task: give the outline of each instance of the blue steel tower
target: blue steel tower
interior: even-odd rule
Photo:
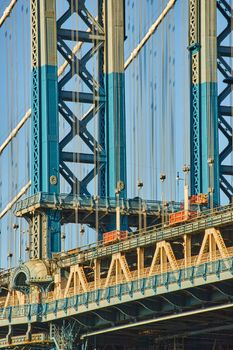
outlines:
[[[32,184],[32,194],[43,192],[59,194],[59,161],[58,108],[57,69],[56,28],[56,0],[46,1],[31,0],[31,29],[32,51],[32,157],[32,170],[31,174]],[[51,252],[60,251],[60,213],[48,210],[42,214],[35,211],[30,222],[30,259],[46,258]]]
[[[59,112],[70,126],[70,130],[60,143],[60,173],[70,185],[72,194],[76,192],[82,195],[91,195],[86,186],[93,180],[97,172],[99,176],[99,196],[115,196],[115,191],[118,181],[126,182],[125,120],[124,81],[124,1],[108,1],[98,0],[98,20],[93,17],[86,7],[85,1],[68,1],[69,7],[57,22],[58,42],[58,51],[69,64],[68,72],[58,82],[59,96]],[[91,153],[87,154],[77,154],[65,152],[64,149],[76,135],[80,136],[81,142],[86,145]],[[70,162],[93,164],[93,168],[83,180],[78,179],[69,166]],[[91,43],[91,47],[79,60],[68,46],[67,41],[80,41],[83,45]],[[78,29],[74,30],[63,29],[74,12],[78,15],[78,23],[83,21],[88,29],[88,33]],[[92,105],[86,114],[79,118],[73,114],[68,105],[71,100],[83,105]],[[65,86],[77,73],[87,89],[80,91],[67,91]],[[99,75],[97,80],[87,67],[94,55],[98,55],[98,65]],[[98,118],[99,132],[98,140],[89,132],[87,126],[94,118]],[[98,158],[99,166],[94,163]]]
[[[212,192],[214,204],[218,205],[220,200],[219,165],[218,126],[217,97],[217,36],[216,13],[216,0],[191,0],[189,5],[190,9],[189,44],[191,67],[191,133],[190,137],[191,143],[191,190],[192,194],[205,193]]]
[[[212,192],[214,204],[217,205],[220,203],[220,189],[231,203],[233,194],[233,188],[231,183],[231,179],[233,175],[233,169],[230,164],[232,152],[232,128],[227,117],[232,117],[232,103],[229,98],[231,94],[233,81],[232,76],[232,68],[229,60],[233,55],[232,47],[227,46],[226,42],[231,38],[232,32],[232,6],[225,0],[190,0],[190,22],[189,43],[191,67],[191,188],[192,194]],[[217,23],[217,17],[220,24]]]
[[[87,7],[85,0],[67,0],[68,10],[56,21],[56,0],[31,0],[32,64],[32,194],[40,197],[43,192],[53,195],[60,194],[60,174],[70,184],[70,193],[85,196],[93,195],[87,188],[96,175],[98,179],[98,191],[100,196],[114,196],[117,185],[120,181],[126,184],[125,102],[124,97],[124,0],[117,1],[111,0],[97,0],[98,14],[96,18]],[[41,259],[50,257],[52,252],[60,251],[61,211],[46,208],[40,211],[35,209],[30,217],[30,259]],[[89,153],[77,153],[65,151],[65,147],[70,144],[76,135],[80,136],[80,140],[88,147]],[[78,179],[69,163],[90,164],[94,167],[83,179]],[[74,75],[78,75],[83,82],[85,87],[84,91],[71,91],[66,89],[66,84],[70,82]],[[85,44],[91,44],[91,48],[80,58],[70,48],[69,42]],[[79,18],[87,26],[87,32],[77,28],[67,29],[71,17],[75,12]],[[69,64],[62,77],[58,80],[57,55],[57,50]],[[90,106],[87,113],[81,116],[74,113],[69,106],[69,101]],[[59,114],[69,124],[69,130],[63,139],[59,141]],[[95,54],[98,58],[98,78],[94,76],[88,69],[88,63]],[[96,117],[98,121],[98,139],[88,130],[87,126]],[[126,188],[121,192],[121,196],[126,197]],[[25,216],[29,217],[26,209]],[[98,168],[95,160],[98,159]]]

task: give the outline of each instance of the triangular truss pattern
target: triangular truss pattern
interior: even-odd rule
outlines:
[[[128,283],[132,279],[131,272],[124,254],[118,253],[112,255],[112,258],[105,283],[105,288],[113,283],[118,283],[122,280],[122,276],[124,276],[124,281],[125,279]]]
[[[178,269],[178,264],[175,256],[170,243],[165,241],[162,241],[157,243],[155,251],[149,272],[149,276],[154,275],[155,273],[156,268],[160,267],[160,271],[157,272],[159,273],[168,272],[168,263],[173,271]]]
[[[223,192],[228,198],[231,203],[233,192],[233,187],[229,180],[227,176],[233,176],[233,166],[229,164],[230,155],[232,155],[232,128],[228,121],[227,122],[227,117],[233,117],[233,106],[228,105],[229,103],[229,97],[232,91],[233,83],[233,71],[228,59],[233,57],[233,48],[229,46],[224,46],[224,41],[231,36],[232,29],[232,16],[233,10],[230,4],[226,0],[217,1],[217,7],[218,11],[221,15],[226,21],[226,26],[218,36],[217,40],[218,46],[218,70],[223,78],[223,89],[219,91],[218,100],[218,116],[219,130],[222,137],[223,135],[226,142],[226,146],[220,151],[219,159],[220,165],[220,187]]]
[[[78,294],[82,291],[83,292],[87,292],[88,290],[88,283],[82,266],[76,265],[72,266],[71,265],[69,277],[67,282],[64,294],[64,298],[65,296],[66,298],[69,293],[69,289],[73,286],[73,291],[74,295]]]
[[[207,259],[210,261],[216,260],[217,254],[217,248],[222,259],[228,258],[229,255],[225,244],[221,234],[220,231],[214,228],[206,229],[205,233],[200,250],[199,254],[197,258],[196,263],[197,265],[206,262],[206,255],[208,254],[209,258]]]
[[[59,98],[59,112],[69,125],[70,129],[63,139],[60,142],[60,172],[71,188],[71,193],[76,193],[82,195],[90,195],[87,186],[98,174],[99,194],[105,196],[105,166],[106,162],[105,149],[105,92],[103,72],[104,43],[105,37],[103,25],[103,0],[98,0],[98,14],[97,18],[91,15],[86,6],[85,1],[67,0],[69,6],[66,12],[57,20],[57,35],[58,51],[69,64],[58,84]],[[77,153],[64,151],[65,147],[71,142],[77,134],[91,153]],[[81,181],[69,166],[69,163],[90,164],[94,166],[89,172]],[[88,28],[87,31],[64,29],[74,13],[78,16],[78,24],[82,22]],[[70,91],[66,89],[66,85],[70,82],[75,75],[78,75],[83,83],[83,89],[80,91]],[[69,105],[70,102],[75,102],[86,106],[90,106],[89,110],[80,118],[72,111]],[[88,65],[95,55],[98,55],[98,78],[87,69]],[[85,52],[81,58],[77,57],[79,50],[74,53],[67,42],[79,42]],[[87,125],[98,116],[98,139],[88,130]]]

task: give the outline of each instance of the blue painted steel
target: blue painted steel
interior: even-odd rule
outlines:
[[[190,0],[190,45],[189,49],[191,54],[191,119],[190,127],[191,175],[191,194],[206,193],[213,193],[213,205],[218,206],[220,202],[219,165],[218,124],[217,84],[216,59],[216,54],[215,49],[216,45],[215,24],[216,19],[214,6],[217,6],[213,0],[209,6],[208,1]],[[213,19],[214,22],[209,23],[203,28],[202,21],[208,12],[209,20]]]
[[[214,190],[213,197],[214,206],[218,206],[220,202],[220,193],[219,170],[219,161],[218,124],[218,118],[217,95],[217,83],[202,83],[200,87],[200,92],[201,104],[200,108],[201,114],[201,155],[201,184],[200,193],[208,193],[211,186]],[[213,165],[208,165],[208,159],[213,159]]]
[[[107,194],[110,197],[114,197],[118,181],[123,181],[125,185],[125,189],[120,192],[120,197],[126,198],[126,141],[125,118],[125,80],[124,73],[110,73],[105,76],[107,95],[106,123],[107,143],[107,187],[108,185]]]
[[[214,199],[214,205],[218,205],[220,201],[219,167],[218,147],[218,123],[217,100],[217,83],[202,83],[204,84],[192,85],[192,105],[191,128],[191,191],[193,194],[204,193],[208,193],[210,187],[214,187],[213,201]],[[213,172],[210,168],[208,161],[209,157],[214,160],[212,167],[213,167]]]
[[[129,301],[129,297],[133,300],[142,299],[144,295],[138,296],[141,291],[141,287],[144,283],[145,291],[149,296],[164,294],[164,287],[171,292],[215,283],[219,281],[220,275],[222,281],[225,280],[232,279],[233,269],[233,258],[231,257],[226,259],[222,259],[174,271],[170,271],[166,273],[153,276],[149,276],[144,278],[121,284],[121,295],[119,299],[119,285],[103,288],[98,290],[98,299],[96,296],[97,291],[92,291],[81,294],[76,299],[76,308],[83,306],[89,308],[90,304],[96,305],[96,308],[103,307],[100,303],[108,301],[111,306],[119,301],[125,303],[124,297]],[[38,316],[38,309],[43,310],[41,314],[41,321],[46,320],[49,314],[51,315],[63,310],[66,316],[69,309],[73,309],[73,305],[72,301],[75,297],[69,297],[67,298],[58,300],[42,304],[28,304],[17,306],[2,308],[0,308],[0,320],[7,320],[11,323],[14,319],[18,319],[19,315],[26,318],[30,311],[31,319]]]
[[[103,75],[104,55],[104,45],[103,4],[103,0],[97,0],[98,18],[97,20],[86,7],[86,3],[81,0],[78,4],[74,1],[67,1],[68,9],[57,21],[57,48],[59,52],[68,63],[69,68],[65,74],[59,81],[58,85],[59,99],[59,112],[69,125],[71,129],[60,142],[60,173],[70,186],[71,193],[89,196],[92,192],[92,188],[88,190],[88,186],[98,173],[99,177],[99,185],[98,194],[106,196],[106,163],[105,152],[106,144],[104,111],[106,102],[105,99],[105,91]],[[89,170],[87,175],[81,180],[70,166],[70,160],[64,150],[72,141],[77,134],[80,137],[81,143],[88,147],[88,151],[92,157],[93,169]],[[70,17],[75,13],[80,17],[80,24],[83,20],[89,29],[90,33],[84,32],[80,30],[75,31],[75,35],[68,29],[64,30],[64,24],[69,26]],[[77,37],[87,47],[82,57],[78,57],[72,53],[72,51],[66,40],[76,41]],[[91,107],[88,113],[82,116],[75,115],[68,104],[70,101],[86,104],[90,104]],[[67,91],[66,84],[77,74],[84,84],[83,91]],[[95,78],[87,66],[96,54],[98,58],[98,66],[99,76]],[[90,158],[89,154],[83,154],[72,157],[72,161],[81,164],[89,162]],[[98,115],[98,126],[99,134],[97,138],[93,133],[92,128],[88,129],[88,124],[95,119]],[[97,40],[92,40],[95,36]],[[86,105],[84,105],[84,109],[86,110]]]
[[[201,163],[200,148],[201,150],[200,141],[201,128],[200,121],[200,46],[200,33],[198,29],[199,15],[199,11],[200,5],[199,0],[191,0],[189,6],[190,13],[189,14],[189,46],[188,48],[190,52],[190,67],[191,77],[190,81],[191,83],[190,106],[190,155],[191,177],[191,194],[197,194],[201,192]]]
[[[59,163],[58,140],[58,128],[57,95],[57,67],[46,66],[39,68],[33,68],[32,79],[33,81],[35,76],[38,78],[37,86],[39,86],[39,94],[35,96],[34,91],[34,87],[33,85],[32,98],[32,177],[32,183],[31,190],[32,194],[45,191],[51,193],[59,193]],[[52,185],[50,181],[50,176],[56,176],[57,180],[57,183]]]
[[[70,68],[64,76],[58,82],[59,100],[59,112],[70,126],[70,131],[60,142],[60,171],[65,180],[70,184],[71,192],[90,197],[92,190],[88,186],[98,173],[98,194],[102,197],[115,197],[115,191],[119,180],[123,181],[126,187],[126,144],[125,121],[125,88],[123,64],[124,60],[123,43],[124,37],[115,33],[116,29],[121,33],[122,27],[117,27],[114,21],[108,22],[108,8],[106,4],[106,14],[103,13],[104,5],[103,0],[98,0],[98,20],[91,17],[85,3],[80,1],[79,6],[73,5],[71,1],[66,12],[57,20],[58,46],[58,51],[69,64]],[[99,37],[96,42],[90,40],[90,34],[79,30],[75,31],[75,35],[71,35],[71,30],[64,30],[64,26],[74,12],[88,25],[92,36]],[[92,159],[89,155],[68,154],[64,150],[77,134],[91,152]],[[76,40],[77,35],[82,43],[92,43],[92,47],[80,58],[73,54],[66,40]],[[117,53],[122,56],[119,61],[114,56],[113,62],[109,62],[111,56],[104,52],[109,48],[103,41],[114,40],[112,36],[116,35],[123,51]],[[79,179],[69,165],[72,157],[72,162],[83,163],[92,162],[94,166],[84,179]],[[67,103],[71,101],[94,105],[89,115],[81,118],[73,113]],[[66,84],[72,79],[75,74],[79,75],[88,91],[66,91]],[[87,65],[94,55],[98,55],[98,62],[99,76],[94,78]],[[99,136],[93,135],[87,128],[87,124],[98,114]],[[126,198],[126,188],[120,194],[121,198]],[[114,15],[120,16],[116,22],[120,22],[120,17],[124,15],[120,11]],[[113,222],[109,229],[115,229],[115,218]],[[109,29],[110,23],[114,26],[114,30]],[[108,5],[111,9],[114,3]],[[122,221],[122,227],[126,225]],[[106,71],[104,74],[104,66]]]
[[[41,145],[41,168],[41,184],[40,191],[45,191],[51,193],[59,193],[60,190],[59,185],[59,136],[58,113],[57,79],[57,67],[49,66],[40,67],[41,73]],[[56,176],[56,183],[51,183],[51,176]]]
[[[200,112],[200,84],[196,85],[192,85],[191,92],[191,112],[190,135],[190,150],[191,154],[190,158],[191,162],[191,193],[196,194],[201,193],[201,173],[200,140],[200,135],[201,131],[199,118]]]
[[[60,192],[59,179],[59,156],[58,113],[57,80],[57,66],[47,66],[33,68],[32,79],[36,76],[38,80],[37,85],[39,88],[39,93],[35,95],[35,82],[33,83],[32,100],[32,177],[32,187],[31,192],[34,194],[44,191],[57,194]],[[49,250],[48,253],[60,251],[60,213],[57,213],[47,210],[47,228],[48,238],[47,236]]]

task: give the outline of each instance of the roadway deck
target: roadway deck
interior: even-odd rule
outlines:
[[[178,226],[168,226],[168,223],[164,225],[157,225],[147,229],[146,231],[137,232],[133,234],[127,240],[107,246],[101,241],[96,246],[96,243],[78,248],[72,255],[68,254],[66,255],[54,254],[54,258],[59,260],[58,263],[61,267],[69,266],[75,263],[81,263],[85,261],[89,261],[96,258],[106,257],[119,252],[126,252],[137,248],[138,247],[144,247],[153,245],[157,242],[165,240],[172,240],[176,238],[181,237],[186,234],[195,234],[199,232],[202,232],[206,229],[211,227],[220,228],[226,227],[232,225],[233,221],[233,205],[229,205],[211,210],[207,210],[200,213],[200,216],[191,221],[185,223]]]

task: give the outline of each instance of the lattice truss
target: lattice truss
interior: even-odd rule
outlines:
[[[32,108],[33,113],[32,114],[33,140],[32,146],[33,158],[34,159],[33,164],[33,176],[32,181],[34,188],[34,193],[39,192],[40,188],[40,173],[39,168],[40,164],[39,160],[40,156],[39,134],[40,126],[40,115],[39,102],[40,98],[39,71],[37,68],[40,64],[39,53],[39,39],[38,16],[38,0],[31,0],[31,30],[32,40],[31,38],[32,46],[31,48],[32,52],[32,103],[33,103]]]
[[[192,74],[192,90],[191,94],[192,102],[192,117],[191,124],[193,125],[191,133],[191,159],[192,173],[193,175],[191,179],[192,183],[192,187],[193,193],[198,194],[201,190],[200,178],[201,180],[201,166],[200,159],[201,161],[200,142],[200,124],[199,120],[200,110],[200,74],[199,70],[200,64],[200,54],[199,35],[198,26],[199,10],[198,12],[199,4],[199,0],[190,0],[190,21],[189,38],[191,58]]]
[[[57,45],[58,51],[68,63],[65,73],[61,77],[58,83],[59,99],[59,113],[69,126],[65,135],[60,141],[60,173],[70,186],[72,193],[77,193],[81,195],[89,195],[91,191],[87,187],[96,176],[98,179],[98,186],[101,190],[100,195],[105,195],[105,95],[103,71],[104,46],[103,5],[103,0],[96,0],[98,15],[94,17],[87,8],[86,0],[67,0],[68,8],[57,21]],[[84,176],[73,164],[79,164],[78,169],[81,169],[80,165],[85,164],[89,164],[88,169],[88,173]],[[79,145],[83,148],[77,152],[73,152],[72,144],[78,139]],[[79,83],[78,90],[73,88],[73,84],[74,80],[78,75]],[[76,16],[75,25],[76,29],[73,29],[71,16]],[[96,60],[97,72],[93,72],[93,61]],[[77,42],[74,47],[72,42]],[[96,130],[92,125],[97,125]],[[69,90],[70,86],[73,91]]]
[[[231,96],[233,80],[233,72],[232,65],[233,49],[229,44],[232,38],[232,31],[233,9],[229,2],[225,0],[218,0],[217,5],[218,13],[221,20],[224,18],[226,24],[224,28],[218,36],[217,40],[218,46],[218,60],[217,60],[219,76],[221,77],[221,83],[218,84],[218,115],[220,138],[224,139],[224,143],[221,147],[222,142],[220,142],[220,153],[219,157],[220,165],[220,188],[229,199],[231,202],[233,194],[233,187],[231,181],[233,173],[232,158],[233,154],[232,145],[232,128],[230,119],[233,115],[233,109]]]

